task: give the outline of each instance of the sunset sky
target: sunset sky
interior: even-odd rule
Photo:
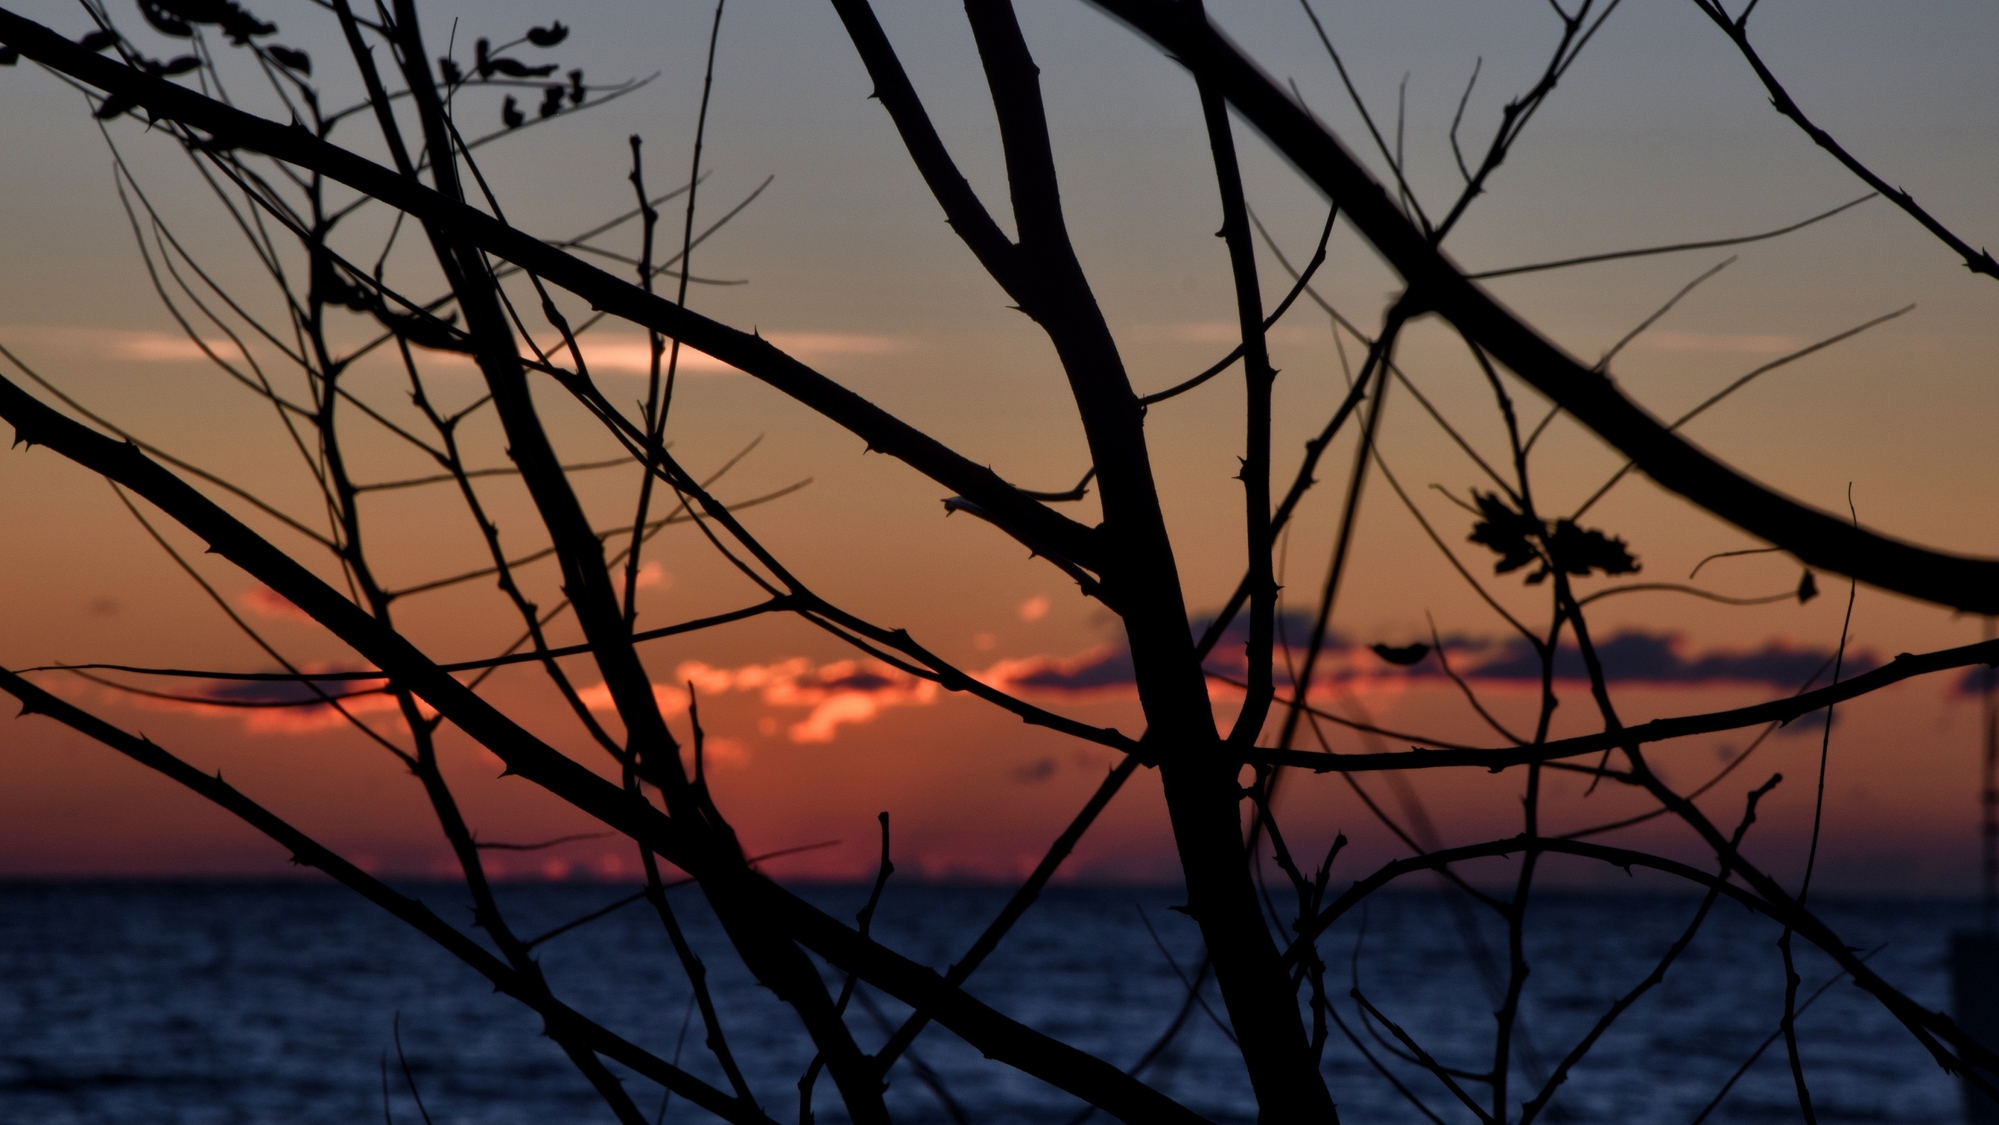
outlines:
[[[1792,497],[1930,547],[1999,556],[1990,419],[1999,416],[1999,282],[1974,276],[1892,204],[1877,199],[1779,240],[1495,280],[1489,290],[1575,356],[1596,358],[1692,279],[1735,257],[1617,357],[1610,372],[1636,401],[1670,419],[1758,366],[1913,303],[1914,310],[1763,377],[1687,428],[1701,447]],[[731,0],[722,24],[697,227],[768,187],[694,254],[693,308],[776,344],[1025,488],[1067,489],[1089,463],[1054,355],[941,221],[829,5]],[[1115,760],[881,665],[800,621],[770,616],[645,646],[645,659],[678,731],[698,695],[717,796],[754,854],[838,842],[771,861],[779,876],[851,877],[873,869],[877,811],[891,812],[897,867],[916,877],[1009,879],[1028,870]],[[1039,704],[1136,735],[1141,721],[1116,620],[1055,569],[970,515],[945,516],[945,490],[750,378],[690,355],[667,436],[690,469],[709,474],[755,443],[714,489],[737,503],[808,484],[744,511],[746,523],[818,593]],[[1867,190],[1779,115],[1727,40],[1686,0],[1629,0],[1604,26],[1445,248],[1467,271],[1768,230],[1830,210]],[[323,528],[310,476],[269,410],[207,362],[157,298],[121,205],[110,152],[79,93],[26,62],[0,72],[0,344],[93,412]],[[1138,389],[1157,391],[1206,367],[1236,343],[1235,316],[1200,105],[1183,70],[1124,27],[1076,0],[1026,0],[1020,14],[1042,72],[1071,230]],[[1756,11],[1757,43],[1806,111],[1975,246],[1999,242],[1991,186],[1999,175],[1999,8],[1969,0],[1921,5],[1769,0]],[[104,483],[42,448],[0,453],[0,662],[13,669],[79,661],[259,672],[275,666],[150,538]],[[622,98],[503,137],[479,155],[511,222],[540,236],[568,238],[630,207],[628,134],[641,134],[655,191],[685,182],[711,7],[677,2],[560,6],[575,34],[547,57],[603,83],[655,76]],[[1346,716],[1440,740],[1496,744],[1434,661],[1404,672],[1366,649],[1433,638],[1505,723],[1530,723],[1535,696],[1505,631],[1378,475],[1365,497],[1318,704]],[[1822,878],[1839,889],[1957,893],[1973,887],[1977,854],[1978,701],[1952,673],[1842,707],[1831,730]],[[444,874],[450,857],[412,778],[326,709],[273,711],[136,699],[57,671],[35,681],[225,777],[373,870]],[[287,870],[282,852],[170,783],[42,718],[0,722],[0,876],[267,874]],[[1433,0],[1386,6],[1326,0],[1317,7],[1361,95],[1392,134],[1402,84],[1409,181],[1428,208],[1447,207],[1460,182],[1447,131],[1475,64],[1461,138],[1481,152],[1506,100],[1529,86],[1559,30],[1545,3]],[[1821,573],[1818,599],[1734,608],[1671,593],[1609,598],[1593,611],[1627,723],[1788,695],[1837,648],[1848,585]],[[1241,575],[1241,376],[1237,369],[1149,413],[1148,433],[1191,612],[1211,615]],[[962,11],[886,0],[876,6],[960,165],[996,214],[1007,199],[996,129]],[[1547,591],[1498,575],[1454,498],[1487,484],[1476,466],[1400,386],[1382,422],[1382,459],[1445,544],[1517,615],[1545,629]],[[241,240],[174,144],[127,117],[107,129],[137,182],[211,274],[267,315],[277,308]],[[1376,169],[1384,168],[1302,11],[1288,3],[1213,2],[1214,18]],[[482,565],[483,546],[454,493],[435,487],[370,494],[368,534],[386,583],[407,588]],[[1763,545],[1634,475],[1583,521],[1626,539],[1650,582],[1683,582],[1704,557]],[[1329,318],[1307,299],[1273,332],[1279,488],[1346,388]],[[1706,802],[1732,824],[1745,791],[1782,770],[1751,847],[1787,876],[1801,863],[1823,726],[1803,723],[1771,737]],[[1519,771],[1361,779],[1389,813],[1459,843],[1517,831]],[[640,628],[750,605],[758,593],[684,523],[648,545]],[[446,763],[484,840],[521,841],[591,831],[591,824],[453,735]],[[296,609],[139,504],[235,611],[293,660],[318,672],[362,665]],[[496,655],[516,638],[519,618],[485,578],[399,602],[399,625],[439,661]],[[1398,361],[1419,390],[1495,464],[1505,440],[1489,391],[1454,336],[1428,321],[1406,336]],[[1155,776],[1144,771],[1076,851],[1072,876],[1170,879],[1174,861]],[[1862,587],[1854,600],[1846,671],[1979,638],[1981,622]],[[1351,878],[1402,848],[1340,779],[1287,780],[1279,812],[1308,851],[1345,832]],[[1351,429],[1329,453],[1280,559],[1294,636],[1322,583],[1352,452]],[[1319,195],[1238,124],[1250,206],[1294,263],[1308,258],[1326,214]],[[1576,505],[1623,463],[1588,431],[1559,418],[1535,450],[1535,489],[1547,511]],[[1375,254],[1342,222],[1315,288],[1368,332],[1397,288]],[[607,768],[541,675],[516,666],[482,690],[553,744]],[[333,24],[309,4],[252,3],[342,99],[359,87]],[[426,9],[431,46],[513,38],[553,8],[495,3]],[[636,856],[609,839],[499,858],[520,878],[630,877]],[[601,385],[622,406],[644,395],[644,336],[606,324],[585,348]],[[1794,590],[1800,565],[1768,553],[1711,561],[1693,584],[1740,598]],[[1754,738],[1754,730],[1659,747],[1653,758],[1675,786],[1697,786]],[[565,458],[613,457],[612,440],[549,387],[539,401]],[[1566,830],[1626,816],[1644,804],[1560,779],[1553,818]],[[544,545],[518,485],[501,476],[480,485],[512,552]],[[356,477],[381,482],[431,471],[376,430],[354,430]],[[638,474],[618,467],[576,477],[599,526],[628,522]],[[354,367],[355,394],[411,418],[399,370],[378,355]],[[469,362],[424,352],[432,392],[452,408],[482,393]],[[238,504],[232,509],[332,579],[337,569],[304,538]],[[1557,735],[1594,729],[1585,685],[1564,679]],[[490,414],[467,424],[469,461],[506,465]],[[31,1],[16,9],[70,35],[88,29],[74,5]],[[1696,859],[1688,833],[1655,821],[1625,839]],[[458,107],[472,133],[499,127],[498,96],[475,90]],[[153,688],[245,702],[255,693],[202,680],[147,681]],[[333,138],[379,157],[372,126],[358,117]],[[403,253],[403,286],[430,293],[436,270]],[[547,562],[523,572],[544,605],[560,597]],[[393,734],[393,708],[362,696],[355,715]],[[1267,304],[1290,276],[1258,245]],[[352,245],[378,245],[386,216],[362,213]],[[1337,731],[1334,749],[1407,747]],[[244,71],[242,104],[280,113]],[[1210,669],[1233,676],[1242,652],[1225,641]],[[150,36],[125,0],[109,0],[120,25]],[[1524,417],[1539,420],[1545,402],[1515,382]],[[1223,722],[1235,700],[1220,677],[1210,683]],[[1564,877],[1598,886],[1625,879],[1579,868]],[[632,254],[635,227],[599,241]]]

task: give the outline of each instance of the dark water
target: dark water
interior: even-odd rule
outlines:
[[[410,1077],[437,1125],[613,1121],[530,1014],[392,919],[336,887],[308,884],[76,884],[0,884],[0,1123],[342,1123],[421,1120],[393,1048],[397,1023]],[[1563,1088],[1550,1121],[1686,1124],[1778,1023],[1783,974],[1770,925],[1724,904],[1669,976],[1614,1026]],[[1186,994],[1167,953],[1189,974],[1199,962],[1198,940],[1166,890],[1055,889],[973,980],[973,991],[1013,1016],[1127,1067],[1157,1038]],[[1368,998],[1448,1066],[1489,1068],[1494,1006],[1473,951],[1483,947],[1503,963],[1502,935],[1441,894],[1379,895],[1367,912],[1356,978]],[[1537,900],[1529,952],[1535,968],[1524,1011],[1531,1052],[1516,1054],[1517,1070],[1544,1073],[1614,998],[1644,976],[1696,905],[1682,897],[1548,895]],[[1936,1123],[1958,1119],[1956,1087],[1868,996],[1840,982],[1800,1017],[1804,1061],[1820,1121]],[[656,919],[642,903],[545,944],[543,961],[559,994],[615,1030],[670,1058],[680,1040],[689,994]],[[732,963],[695,895],[676,897],[708,963],[734,1049],[774,1118],[797,1119],[796,1078],[810,1057],[792,1019]],[[1946,940],[1970,913],[1954,903],[1822,903],[1823,913],[1878,969],[1928,1007],[1947,1007]],[[916,1048],[974,1123],[1065,1121],[1076,1103],[931,1029]],[[1003,890],[892,885],[875,928],[891,944],[940,969],[951,963],[1004,898]],[[1147,1079],[1218,1122],[1254,1120],[1240,1061],[1215,1023],[1198,1010]],[[1324,1065],[1347,1123],[1425,1121],[1336,1029]],[[1782,1042],[1763,1055],[1709,1121],[1796,1121],[1799,1116]],[[618,898],[627,888],[571,884],[504,887],[521,933],[535,934]],[[1472,1119],[1431,1077],[1386,1056],[1343,998],[1341,1012],[1360,1039],[1446,1122]],[[899,1122],[949,1121],[938,1097],[904,1064],[891,1075],[890,1102]],[[1336,995],[1353,985],[1358,917],[1323,942]],[[683,1066],[719,1084],[696,1018],[680,1047]],[[415,890],[450,921],[468,921],[458,894],[443,886]],[[836,886],[808,893],[850,916],[864,891]],[[849,1014],[865,1048],[885,1034],[864,1004]],[[1832,973],[1823,957],[1800,957],[1807,993]],[[822,1122],[843,1120],[828,1082],[817,1100]],[[657,1089],[630,1079],[648,1113],[660,1105]],[[668,1121],[705,1116],[678,1101],[665,1110]],[[863,992],[888,1022],[906,1010]]]

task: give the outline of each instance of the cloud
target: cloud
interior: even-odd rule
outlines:
[[[243,358],[241,349],[227,337],[203,338],[199,343],[185,333],[53,325],[0,325],[0,338],[47,349],[66,358],[85,358],[145,363],[207,362],[203,344],[217,356],[232,362]],[[914,349],[914,342],[904,337],[873,334],[813,332],[765,332],[762,337],[801,361],[812,363],[851,357],[869,358],[902,354]],[[650,371],[650,347],[647,336],[627,331],[587,332],[578,340],[586,363],[597,373],[644,376]],[[728,374],[735,369],[701,352],[682,347],[678,370],[698,374]],[[428,362],[472,370],[472,358],[459,353],[424,351]],[[535,342],[557,362],[569,364],[566,346],[558,334]]]
[[[1797,689],[1829,662],[1832,650],[1771,639],[1756,647],[1695,649],[1681,633],[1622,630],[1597,640],[1596,649],[1608,681],[1628,685],[1714,686],[1743,683],[1787,692]],[[979,675],[982,680],[1004,690],[1088,699],[1128,698],[1135,687],[1135,673],[1129,649],[1117,642],[1069,656],[1041,655],[1001,660]],[[1337,635],[1329,637],[1315,672],[1314,691],[1336,684],[1348,689],[1364,683],[1376,686],[1442,680],[1445,676],[1434,653],[1407,667],[1388,663],[1363,644]],[[1530,645],[1518,638],[1503,640],[1453,636],[1443,642],[1453,670],[1466,679],[1496,684],[1538,684],[1542,666]],[[1238,620],[1224,635],[1205,664],[1217,688],[1246,676],[1246,627]],[[1586,681],[1587,667],[1573,642],[1558,647],[1554,662],[1555,679],[1567,682]],[[1298,646],[1309,640],[1309,623],[1292,614],[1279,624],[1278,636]],[[1848,652],[1843,674],[1850,676],[1878,667],[1879,661],[1869,652]],[[1282,689],[1290,686],[1280,658],[1277,678]]]
[[[1058,762],[1052,757],[1044,757],[1031,763],[1013,768],[1010,773],[1014,780],[1023,784],[1037,784],[1051,778],[1058,769]]]
[[[673,577],[658,561],[648,561],[641,565],[636,576],[636,587],[641,588],[657,588],[663,590],[672,587]]]
[[[781,661],[724,668],[697,661],[684,662],[674,670],[675,685],[654,685],[655,696],[670,716],[688,710],[688,691],[677,684],[689,684],[698,695],[711,696],[735,693],[756,694],[767,707],[807,711],[806,716],[785,728],[788,739],[798,744],[833,742],[842,726],[867,724],[883,711],[898,707],[928,705],[938,696],[938,684],[918,678],[877,660],[846,660],[817,665],[802,656]],[[718,764],[742,764],[748,761],[747,746],[724,739],[712,739],[709,744]],[[594,710],[614,710],[607,686],[599,684],[579,693]],[[760,725],[768,734],[777,728],[775,721]]]
[[[247,589],[237,598],[240,604],[257,616],[267,619],[311,623],[313,619],[284,596],[260,584]]]
[[[767,706],[790,709],[810,709],[805,718],[787,726],[787,737],[796,744],[832,742],[841,726],[868,723],[884,710],[898,707],[928,705],[937,698],[938,684],[912,676],[878,660],[842,660],[814,667],[801,656],[775,664],[723,669],[692,660],[679,666],[675,675],[706,695],[731,691],[758,693]]]
[[[202,348],[204,344],[219,357],[233,361],[241,358],[242,353],[235,343],[225,337],[205,338],[199,343],[181,331],[167,332],[56,325],[10,325],[0,329],[6,340],[52,351],[65,359],[104,359],[148,363],[206,362],[208,358]]]
[[[938,685],[876,660],[845,660],[820,664],[798,657],[776,662],[721,668],[690,660],[678,666],[672,682],[653,684],[654,701],[669,719],[690,710],[689,683],[699,695],[755,694],[767,708],[805,713],[786,725],[767,715],[757,725],[767,735],[783,729],[792,743],[811,744],[834,742],[843,727],[866,724],[890,708],[930,705],[939,695]],[[252,733],[301,734],[339,728],[349,721],[317,696],[305,681],[213,681],[174,701],[134,696],[140,706],[206,716],[239,718]],[[383,680],[310,680],[354,716],[394,713],[399,709],[394,697],[380,690]],[[707,761],[720,768],[741,768],[750,762],[750,747],[736,739],[718,735],[706,739]],[[615,714],[616,704],[606,683],[578,687],[577,696],[592,711]],[[315,667],[307,673],[335,671]],[[267,596],[289,606],[274,593]]]
[[[980,680],[1001,690],[1016,693],[1046,693],[1088,698],[1124,697],[1135,688],[1135,671],[1130,651],[1122,644],[1107,644],[1067,658],[1042,655],[1000,661],[977,675]]]
[[[792,333],[778,332],[765,335],[773,344],[800,358],[821,358],[852,355],[873,356],[895,354],[909,350],[909,343],[901,338],[888,336],[844,333]]]
[[[748,746],[740,740],[724,736],[709,736],[704,739],[703,752],[704,765],[708,768],[722,767],[733,769],[747,767],[752,753]]]
[[[788,722],[766,713],[757,728],[799,744],[830,744],[847,727],[865,725],[892,708],[930,706],[940,695],[940,686],[873,659],[816,663],[803,656],[723,668],[692,660],[676,667],[672,682],[653,685],[655,700],[669,718],[688,712],[691,690],[698,696],[750,695],[773,711],[804,712]],[[1708,687],[1745,684],[1777,692],[1795,691],[1829,662],[1830,649],[1770,640],[1753,647],[1697,648],[1680,633],[1622,630],[1599,640],[1597,649],[1609,681],[1623,685]],[[1044,654],[999,660],[975,676],[1007,692],[1080,701],[1131,699],[1136,691],[1131,652],[1120,642],[1065,656]],[[189,701],[139,700],[145,706],[240,720],[255,733],[298,734],[334,729],[348,721],[302,683],[286,681],[211,682]],[[1444,681],[1435,653],[1407,667],[1388,663],[1359,641],[1330,636],[1315,673],[1313,691],[1396,690]],[[1541,678],[1539,660],[1524,640],[1452,636],[1442,641],[1454,671],[1467,680],[1492,685],[1532,686]],[[382,681],[312,680],[356,717],[395,713],[395,698],[378,690]],[[1246,627],[1237,621],[1216,646],[1207,665],[1211,688],[1225,696],[1244,675]],[[749,747],[720,735],[708,741],[709,758],[718,768],[747,765]],[[1586,680],[1586,668],[1573,643],[1564,643],[1555,656],[1555,677],[1570,684]],[[602,683],[578,689],[582,701],[595,712],[615,712],[609,689]],[[1279,623],[1279,635],[1297,645],[1309,637],[1309,621],[1290,614]],[[1875,655],[1849,651],[1842,674],[1851,676],[1880,666]],[[1282,659],[1278,670],[1279,690],[1290,691]],[[1958,687],[1964,692],[1977,682],[1968,676]]]
[[[772,344],[805,363],[817,363],[832,358],[889,356],[912,350],[911,342],[899,337],[867,334],[770,332],[762,336]],[[595,373],[645,376],[650,372],[650,344],[646,336],[625,332],[587,333],[579,339],[585,361]],[[679,371],[700,374],[731,374],[737,369],[705,354],[683,346],[678,363]],[[568,364],[566,348],[559,338],[537,341],[557,362]]]
[[[689,711],[689,697],[687,692],[678,686],[655,684],[652,688],[656,704],[664,716],[672,717]],[[599,683],[577,689],[577,697],[592,711],[613,713],[617,710],[615,702],[607,684]]]
[[[1995,671],[1992,666],[1979,665],[1964,669],[1952,685],[1952,695],[1963,698],[1980,698],[1989,685],[1999,689],[1999,671]]]
[[[289,708],[249,711],[242,714],[243,730],[255,734],[294,735],[311,734],[350,727],[350,719],[338,709],[324,704]],[[347,714],[359,719],[372,715],[394,715],[400,710],[394,697],[385,693],[354,696],[343,701],[341,707]]]
[[[184,334],[141,332],[114,332],[105,334],[104,348],[112,357],[142,362],[202,362],[208,360],[210,353],[225,360],[239,359],[242,353],[235,343],[225,338],[205,339],[198,342]]]
[[[310,679],[302,681],[274,680],[219,681],[200,692],[202,697],[219,705],[236,704],[252,705],[321,704],[322,695],[336,699],[366,693],[375,693],[383,685],[381,680]],[[318,672],[333,671],[329,669],[313,669]]]
[[[1615,682],[1653,684],[1698,684],[1747,683],[1794,691],[1827,664],[1832,654],[1830,648],[1799,647],[1781,640],[1768,641],[1753,649],[1720,648],[1695,653],[1681,634],[1625,630],[1599,641],[1596,646],[1607,679]],[[1524,640],[1513,639],[1491,655],[1454,668],[1469,679],[1539,681],[1540,662]],[[1557,679],[1586,680],[1588,671],[1576,645],[1566,642],[1558,650],[1554,662]],[[1842,675],[1860,674],[1879,665],[1869,652],[1848,653]]]
[[[302,681],[280,680],[211,681],[188,694],[187,699],[163,699],[141,696],[119,696],[141,707],[221,719],[238,719],[248,733],[289,735],[310,734],[349,726],[349,716],[393,715],[400,709],[395,697],[381,690],[383,680],[310,679]],[[340,671],[332,667],[305,668],[306,674]],[[326,703],[324,698],[339,700],[339,708]],[[426,715],[434,713],[419,702]]]
[[[1047,693],[1089,699],[1128,697],[1136,686],[1135,669],[1130,652],[1123,642],[1102,645],[1071,656],[1039,655],[1001,660],[977,675],[984,682],[1008,692]],[[1248,638],[1246,621],[1239,616],[1215,645],[1205,666],[1212,671],[1238,678],[1246,671],[1245,645]],[[1300,614],[1285,614],[1279,624],[1279,635],[1301,643],[1309,637],[1310,623]],[[1208,620],[1197,620],[1191,625],[1197,637],[1206,631]],[[1334,638],[1328,647],[1343,647],[1345,642]]]

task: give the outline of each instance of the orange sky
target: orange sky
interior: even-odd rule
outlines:
[[[1849,488],[1862,523],[1948,550],[1999,554],[1987,420],[1999,409],[1997,291],[1879,199],[1781,241],[1493,282],[1493,291],[1577,355],[1596,356],[1689,280],[1734,253],[1740,258],[1620,355],[1612,372],[1635,399],[1669,417],[1760,364],[1913,301],[1916,311],[1760,380],[1688,430],[1705,448],[1791,495],[1842,512]],[[695,287],[694,307],[779,345],[1027,488],[1066,488],[1088,464],[1054,357],[941,224],[829,12],[747,2],[730,7],[710,135],[704,216],[775,183],[697,254],[695,273],[749,284]],[[924,877],[1013,877],[1030,865],[1113,763],[1109,751],[1068,742],[970,699],[894,676],[802,622],[763,619],[646,646],[648,666],[682,730],[685,682],[701,696],[718,796],[754,852],[840,842],[772,861],[782,875],[856,877],[872,869],[876,812],[892,812],[897,865]],[[1028,684],[1027,672],[1092,668],[1121,643],[1113,621],[1055,570],[970,516],[944,517],[941,489],[760,385],[696,356],[675,404],[675,454],[702,473],[760,442],[715,488],[731,502],[805,486],[744,513],[749,526],[824,596],[1064,714],[1138,733],[1135,699],[1118,683],[1078,692]],[[1468,269],[1767,229],[1829,209],[1863,190],[1771,112],[1738,61],[1692,9],[1619,13],[1450,245]],[[0,125],[0,181],[0,342],[93,410],[315,522],[313,488],[285,434],[178,331],[147,283],[97,135],[74,93],[27,65],[0,74],[10,111]],[[1081,4],[1022,13],[1042,64],[1076,241],[1141,391],[1170,385],[1228,351],[1233,312],[1197,107],[1178,69]],[[256,671],[272,665],[146,535],[107,488],[47,450],[0,454],[0,664],[94,661]],[[1772,58],[1829,126],[1976,244],[1988,242],[1995,157],[1991,10],[1944,4],[1909,26],[1854,3],[1766,14]],[[1851,889],[1963,891],[1976,868],[1976,706],[1939,677],[1843,709],[1833,729],[1824,878]],[[0,724],[0,875],[251,873],[283,870],[283,855],[168,784],[42,719]],[[386,754],[327,716],[140,702],[57,673],[36,680],[214,770],[378,870],[426,874],[447,858],[416,786]],[[491,147],[486,166],[516,223],[549,237],[580,231],[627,205],[625,135],[643,131],[666,184],[690,140],[705,8],[610,5],[577,12],[569,52],[603,75],[662,75],[620,102]],[[1474,57],[1484,69],[1466,126],[1482,137],[1548,45],[1543,15],[1437,0],[1396,13],[1337,12],[1357,82],[1379,111],[1408,70],[1412,179],[1428,199],[1455,189],[1446,126]],[[1686,668],[1720,653],[1724,672],[1619,688],[1627,722],[1788,694],[1748,659],[1774,645],[1828,653],[1839,638],[1845,583],[1821,574],[1818,600],[1736,609],[1666,594],[1607,600],[1597,633],[1671,637]],[[1212,612],[1240,575],[1240,380],[1234,372],[1148,416],[1148,430],[1191,610]],[[1492,660],[1504,627],[1454,573],[1389,489],[1368,493],[1335,630],[1355,646],[1457,635]],[[963,27],[921,5],[880,6],[973,185],[1000,206],[1004,176]],[[386,582],[407,587],[481,564],[484,549],[447,489],[374,494],[368,526]],[[1484,479],[1411,397],[1395,392],[1380,447],[1417,506],[1481,578],[1491,569],[1451,500]],[[1590,522],[1628,539],[1649,580],[1681,581],[1703,557],[1755,542],[1634,478],[1591,511]],[[1345,388],[1327,318],[1304,303],[1273,333],[1280,482]],[[1457,842],[1516,831],[1520,771],[1362,781],[1385,808]],[[250,261],[168,144],[123,120],[111,132],[147,190],[221,280],[259,295]],[[1323,705],[1435,738],[1492,742],[1448,684],[1389,676],[1357,647]],[[1786,774],[1752,838],[1779,872],[1798,867],[1819,743],[1809,732],[1775,735],[1710,800],[1719,820],[1774,769]],[[677,526],[650,546],[640,627],[736,608],[757,598],[690,526]],[[484,837],[523,842],[590,828],[472,746],[451,743],[447,763]],[[1168,879],[1172,852],[1153,777],[1142,773],[1075,854],[1077,877]],[[491,656],[513,639],[517,619],[485,580],[401,602],[403,627],[439,660]],[[1365,133],[1290,15],[1216,3],[1217,17],[1352,143]],[[1446,331],[1414,328],[1399,355],[1412,379],[1490,460],[1504,441],[1481,378]],[[1350,835],[1350,876],[1398,848],[1344,783],[1331,777],[1288,781],[1281,808],[1303,849]],[[353,656],[260,585],[169,530],[228,603],[296,660],[317,668],[355,667]],[[1862,588],[1853,613],[1854,651],[1876,658],[1975,640],[1978,623]],[[1306,613],[1326,563],[1351,446],[1341,441],[1283,551],[1287,611]],[[1297,261],[1325,216],[1318,199],[1245,133],[1250,204]],[[1586,497],[1621,461],[1561,420],[1536,451],[1537,490],[1551,509]],[[1370,251],[1342,227],[1319,279],[1325,298],[1371,329],[1393,285]],[[537,675],[515,668],[491,680],[493,699],[557,745],[604,765]],[[499,861],[520,877],[626,877],[634,858],[600,839]],[[1791,590],[1799,569],[1779,555],[1711,563],[1697,584],[1740,597]],[[643,337],[608,325],[588,352],[614,402],[643,395]],[[1659,749],[1662,773],[1691,787],[1748,741],[1738,733]],[[593,461],[614,448],[581,412],[547,393],[541,401],[564,457]],[[628,519],[637,475],[615,468],[578,476],[579,493],[602,526]],[[355,431],[357,477],[381,481],[428,470],[378,432]],[[1622,793],[1582,794],[1561,781],[1550,817],[1575,827],[1640,807]],[[513,550],[539,545],[528,504],[509,480],[484,490]],[[434,391],[449,407],[477,397],[477,372],[451,356],[424,356]],[[367,359],[350,385],[396,418],[412,418],[390,365]],[[286,37],[313,51],[329,87],[345,81],[337,41],[300,11]],[[1509,575],[1492,583],[1504,604],[1538,622],[1546,597]],[[1473,682],[1516,722],[1533,699],[1497,674]],[[1567,682],[1557,734],[1591,729],[1586,691]],[[487,417],[466,427],[472,461],[506,463]],[[466,19],[510,30],[541,13],[483,5]],[[1652,827],[1628,838],[1693,858],[1686,834]],[[78,17],[52,2],[26,11],[67,31]],[[547,564],[526,572],[536,598],[558,598]],[[289,548],[311,549],[270,519],[245,517]],[[1267,299],[1289,279],[1263,255]]]

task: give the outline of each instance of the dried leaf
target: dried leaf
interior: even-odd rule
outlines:
[[[488,69],[503,75],[516,78],[528,78],[545,77],[558,69],[557,64],[548,64],[531,67],[512,59],[502,57],[488,59]]]
[[[1640,567],[1623,540],[1598,530],[1583,528],[1566,519],[1547,524],[1512,509],[1498,494],[1472,493],[1483,519],[1475,524],[1470,540],[1488,547],[1500,556],[1494,573],[1509,573],[1537,561],[1540,565],[1524,579],[1530,586],[1539,584],[1555,571],[1574,576],[1585,576],[1597,571],[1608,576],[1635,573]]]
[[[1806,568],[1797,587],[1796,596],[1799,603],[1803,605],[1819,595],[1819,590],[1813,572]]]
[[[312,68],[309,55],[304,51],[277,45],[271,45],[267,49],[270,56],[281,65],[290,70],[303,74],[310,75]]]
[[[230,0],[139,0],[140,10],[146,21],[163,34],[183,38],[192,36],[192,24],[217,24],[236,46],[246,45],[252,37],[273,34],[278,30],[276,26],[256,18]]]
[[[138,0],[138,7],[142,16],[154,30],[164,35],[179,38],[190,38],[194,32],[190,23],[162,6],[157,0]]]
[[[1566,519],[1557,522],[1547,542],[1556,564],[1565,574],[1585,576],[1595,570],[1607,575],[1620,575],[1638,572],[1639,567],[1623,540],[1594,529],[1581,528]]]
[[[115,91],[106,95],[92,115],[99,120],[109,120],[119,116],[136,107],[138,100],[136,96],[120,91]]]
[[[1431,647],[1427,644],[1419,642],[1404,646],[1391,646],[1384,643],[1377,643],[1371,646],[1371,650],[1384,661],[1397,666],[1412,666],[1423,660],[1431,652]]]
[[[1484,518],[1475,525],[1469,541],[1486,546],[1501,556],[1494,573],[1509,573],[1539,559],[1539,551],[1532,541],[1542,530],[1537,521],[1511,509],[1498,495],[1473,492],[1473,496]]]
[[[116,32],[100,29],[86,34],[79,39],[78,44],[86,50],[94,52],[101,52],[119,43],[119,37]]]
[[[569,29],[559,21],[554,21],[547,28],[535,27],[528,31],[526,37],[533,45],[543,48],[553,47],[562,42],[569,35]]]

